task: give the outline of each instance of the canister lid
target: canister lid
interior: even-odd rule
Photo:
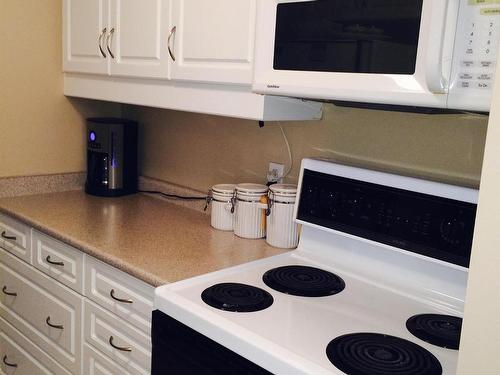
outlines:
[[[236,190],[238,193],[249,194],[264,194],[268,191],[268,187],[266,185],[250,183],[243,183],[236,185]]]
[[[226,195],[232,195],[235,189],[236,185],[234,184],[216,184],[218,185],[214,185],[211,189],[213,192]]]
[[[296,196],[297,192],[297,187],[296,185],[288,184],[274,184],[269,187],[270,191],[276,195],[283,196]]]

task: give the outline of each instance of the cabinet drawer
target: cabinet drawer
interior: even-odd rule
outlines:
[[[76,373],[80,371],[81,357],[81,321],[83,297],[67,288],[1,249],[0,254],[0,303],[0,312],[2,317],[30,339],[37,345],[71,372]]]
[[[7,322],[0,318],[0,357],[2,361],[0,364],[0,373],[11,375],[17,374],[26,375],[44,374],[69,375],[71,374],[67,371],[18,331]],[[13,364],[17,364],[17,367],[9,366],[4,363],[6,362]]]
[[[84,336],[86,342],[105,354],[132,374],[150,374],[151,360],[151,337],[142,332],[106,310],[91,302],[86,299],[84,310]]]
[[[2,373],[7,374],[43,374],[50,375],[51,373],[48,369],[35,359],[20,346],[2,332],[0,332],[0,356],[3,360],[0,364]]]
[[[151,324],[151,316],[153,307],[154,289],[153,287],[127,274],[90,257],[86,257],[85,274],[85,295],[99,305],[123,318],[129,323],[139,328],[145,333],[150,334]]]
[[[80,251],[73,248],[63,243],[53,239],[33,229],[32,236],[32,242],[33,264],[36,268],[74,290],[83,295],[83,274],[84,254]]]
[[[84,343],[83,364],[83,374],[102,375],[131,375],[131,373],[127,371],[122,367],[119,366],[110,359],[89,345]]]
[[[6,250],[29,263],[31,263],[30,232],[30,227],[5,215],[0,214],[0,246]]]

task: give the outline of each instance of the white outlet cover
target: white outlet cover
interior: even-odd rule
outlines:
[[[268,181],[271,182],[280,182],[281,184],[285,171],[285,165],[280,163],[270,162],[269,164],[268,177]]]

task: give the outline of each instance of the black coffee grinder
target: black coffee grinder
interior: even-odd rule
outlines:
[[[85,192],[92,195],[114,197],[136,193],[138,188],[137,133],[137,123],[129,120],[114,118],[88,118],[87,123],[87,177],[85,187]]]

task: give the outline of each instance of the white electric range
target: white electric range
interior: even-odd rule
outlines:
[[[298,250],[156,288],[153,320],[153,375],[166,373],[173,374],[256,374],[441,375],[455,375],[469,263],[477,200],[476,190],[335,164],[325,160],[304,159],[302,166],[295,218],[303,225]]]

